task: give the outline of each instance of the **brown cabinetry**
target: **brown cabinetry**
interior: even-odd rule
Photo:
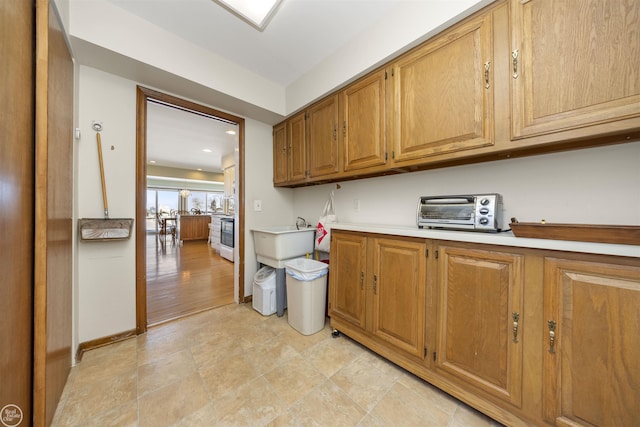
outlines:
[[[323,112],[316,121],[324,123],[332,117],[339,97],[338,138],[331,134],[330,126],[314,127],[304,139],[311,163],[305,163],[306,176],[291,172],[284,183],[274,176],[274,183],[293,186],[409,171],[634,140],[640,136],[640,41],[637,32],[640,3],[634,0],[606,0],[595,2],[576,0],[501,0],[494,3],[318,103],[317,107],[330,105],[332,110]],[[296,158],[308,161],[303,152]],[[300,115],[291,118],[292,127]]]
[[[346,329],[353,328],[411,357],[423,358],[424,344],[426,261],[426,242],[421,239],[394,237],[370,236],[345,232],[335,232],[332,237],[332,256],[330,274],[330,315],[334,326],[342,322]]]
[[[192,240],[204,240],[208,239],[209,233],[209,225],[211,222],[211,216],[207,215],[181,215],[179,218],[179,239],[183,241]]]
[[[640,426],[639,401],[640,368],[636,361],[640,344],[640,259],[444,241],[333,229],[331,250],[330,309],[332,327],[479,410],[507,425],[610,426]]]
[[[287,138],[287,123],[284,122],[274,127],[273,132],[273,177],[274,185],[285,183],[289,180],[289,150]]]
[[[493,117],[494,88],[492,14],[485,14],[452,29],[425,44],[391,65],[394,90],[392,116],[388,118],[393,122],[393,147],[392,160],[396,163],[447,153],[490,145],[494,144]]]
[[[640,352],[640,267],[546,257],[544,265],[545,320],[543,405],[545,420],[556,425],[615,426],[640,426],[640,365],[637,357]]]
[[[375,170],[385,166],[387,157],[386,136],[386,84],[387,70],[381,70],[351,85],[340,93],[341,144],[340,148],[344,159],[344,173],[350,173],[355,171],[360,173],[364,170]]]
[[[640,126],[640,38],[638,34],[640,3],[635,0],[607,0],[587,2],[580,0],[532,0],[524,2],[512,0],[512,134],[513,139],[534,138],[540,142],[554,142],[633,130],[637,131]]]
[[[440,246],[438,248],[438,325],[435,368],[445,375],[455,378],[519,407],[522,399],[522,339],[524,264],[523,255],[487,250]]]
[[[320,102],[280,124],[275,126],[273,134],[274,142],[274,185],[293,185],[309,182],[319,177],[327,177],[340,171],[338,143],[338,96],[335,95]]]

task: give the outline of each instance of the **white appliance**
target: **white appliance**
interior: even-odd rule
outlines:
[[[220,232],[220,256],[230,261],[234,261],[234,217],[222,217],[220,224],[221,225]]]
[[[264,316],[273,315],[276,311],[276,273],[274,268],[268,266],[264,266],[258,270],[254,277],[252,304],[253,308]]]

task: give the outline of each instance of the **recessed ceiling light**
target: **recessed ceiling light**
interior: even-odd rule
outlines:
[[[213,151],[210,149],[203,149],[202,151],[207,153],[211,153]]]
[[[157,162],[154,160],[150,160],[149,163],[154,164]]]
[[[282,0],[214,0],[214,1],[259,30],[262,31],[271,19]]]
[[[230,135],[235,135],[236,133],[236,131],[234,130],[227,130],[226,133]]]
[[[197,171],[202,171],[202,169],[201,168],[197,168]]]

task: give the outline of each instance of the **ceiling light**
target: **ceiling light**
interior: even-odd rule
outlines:
[[[154,164],[157,162],[154,160],[150,160],[149,163]]]
[[[230,135],[235,135],[236,133],[236,131],[234,130],[227,130],[226,133]]]
[[[197,168],[197,171],[202,171],[202,169],[201,168]]]
[[[210,149],[203,149],[202,151],[207,153],[211,153],[213,151]]]
[[[265,28],[269,21],[272,17],[282,0],[213,0],[237,16],[256,28],[261,31]]]

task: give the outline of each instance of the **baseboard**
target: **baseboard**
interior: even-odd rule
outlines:
[[[78,347],[75,358],[76,363],[80,362],[83,356],[84,352],[111,344],[129,339],[135,337],[137,334],[135,329],[127,331],[117,334],[85,342],[79,344]]]

